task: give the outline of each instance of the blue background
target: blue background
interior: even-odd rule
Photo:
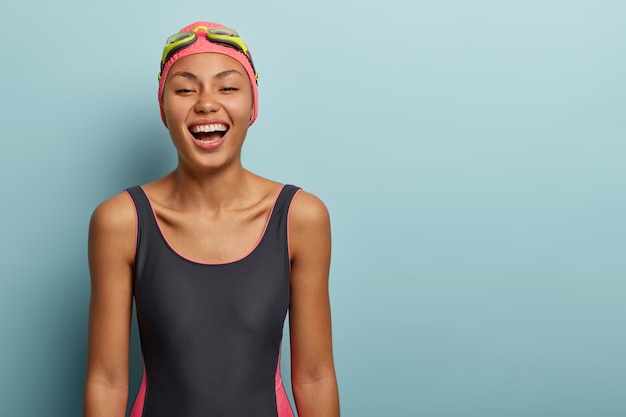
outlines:
[[[260,115],[244,146],[244,165],[262,175],[301,186],[323,198],[332,213],[334,244],[331,284],[336,364],[344,416],[617,417],[626,416],[626,193],[624,185],[626,143],[626,2],[617,0],[435,1],[392,0],[366,3],[355,0],[206,2],[138,1],[4,1],[0,7],[0,29],[3,41],[0,71],[0,119],[2,128],[0,246],[0,416],[80,416],[85,369],[89,285],[86,246],[88,220],[96,204],[130,186],[160,177],[175,167],[175,153],[159,117],[156,96],[158,63],[165,38],[193,20],[215,20],[237,28],[252,49],[260,77]],[[131,398],[137,389],[141,365],[135,330],[132,355]],[[283,374],[289,379],[287,347]]]

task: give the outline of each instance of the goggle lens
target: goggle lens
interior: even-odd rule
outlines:
[[[192,32],[181,32],[183,33],[178,33],[171,36],[166,40],[166,46],[176,42],[181,41],[195,34]]]
[[[258,80],[258,75],[254,66],[251,54],[238,34],[234,29],[226,28],[207,28],[204,26],[197,26],[191,31],[177,33],[167,38],[162,57],[161,66],[161,72],[165,64],[175,53],[195,42],[197,38],[197,33],[201,28],[205,32],[207,40],[214,43],[233,48],[243,53],[247,58],[253,70],[256,79]]]
[[[233,29],[227,28],[211,28],[206,31],[206,32],[217,35],[226,36],[239,37],[238,33]]]

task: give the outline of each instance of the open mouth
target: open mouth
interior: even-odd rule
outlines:
[[[228,130],[228,126],[224,124],[219,123],[215,124],[194,125],[189,128],[189,130],[193,137],[198,141],[202,143],[208,143],[216,141],[222,138],[226,134]]]

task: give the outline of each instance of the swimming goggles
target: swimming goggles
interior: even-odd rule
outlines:
[[[191,31],[179,32],[169,37],[166,41],[162,56],[160,77],[166,62],[177,52],[187,47],[195,42],[198,38],[197,32],[200,30],[204,31],[207,40],[213,43],[233,48],[243,53],[248,60],[254,73],[255,78],[258,82],[258,74],[255,69],[250,51],[234,29],[228,28],[208,28],[205,26],[197,26]]]

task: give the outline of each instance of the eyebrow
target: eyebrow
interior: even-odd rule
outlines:
[[[194,81],[198,81],[198,78],[194,73],[186,71],[179,71],[171,75],[173,76],[171,77],[178,76]],[[242,76],[243,76],[239,71],[235,70],[227,70],[218,73],[212,78],[218,79],[222,79],[227,77],[232,74],[238,74]]]
[[[198,79],[198,77],[194,74],[190,72],[184,71],[180,71],[173,74],[172,73],[172,77],[178,76],[189,79],[194,81]]]
[[[243,76],[239,71],[235,70],[225,70],[227,71],[223,71],[215,75],[214,78],[219,79],[225,78],[226,77],[234,73],[234,74],[238,74],[242,76]]]

